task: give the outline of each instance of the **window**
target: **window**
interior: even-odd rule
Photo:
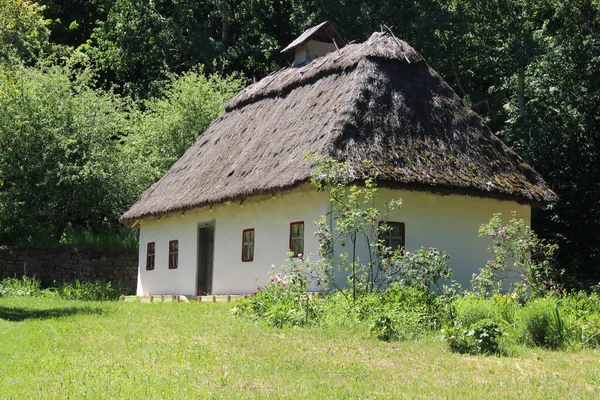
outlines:
[[[381,223],[387,225],[389,229],[384,232],[380,232],[380,239],[383,240],[383,246],[389,247],[393,250],[405,247],[405,224],[401,222],[391,222],[389,221]]]
[[[293,257],[302,257],[304,252],[304,221],[298,222],[292,222],[290,225],[290,237],[289,244],[290,250],[293,254]]]
[[[147,245],[147,253],[146,266],[146,270],[154,270],[155,266],[155,242],[149,242]]]
[[[247,229],[243,230],[242,239],[242,262],[248,262],[253,261],[254,253],[254,244],[255,234],[254,229]]]
[[[169,269],[176,269],[178,266],[178,240],[173,240],[169,242]]]

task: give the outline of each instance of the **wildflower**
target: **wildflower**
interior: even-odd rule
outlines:
[[[563,294],[563,288],[560,286],[558,286],[557,289],[558,294]]]
[[[300,258],[304,256],[302,255],[304,254],[300,253],[296,256]]]
[[[431,252],[433,251],[433,248],[431,247],[430,246],[428,250]]]
[[[388,293],[390,292],[390,288],[386,288],[385,292]]]
[[[546,290],[550,290],[551,288],[551,283],[549,282],[545,282],[545,284]]]
[[[271,276],[270,281],[271,282],[273,283],[275,281],[275,277],[273,276]]]
[[[388,268],[385,264],[383,267],[383,271],[387,271]]]
[[[474,273],[472,275],[472,279],[475,279],[477,275]]]
[[[407,256],[410,256],[411,253],[408,251],[406,253]]]
[[[299,268],[294,268],[293,271],[294,273],[298,273],[299,272]]]

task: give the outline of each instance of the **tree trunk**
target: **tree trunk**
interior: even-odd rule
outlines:
[[[466,94],[465,90],[460,79],[456,65],[453,60],[451,63],[455,80],[458,88],[460,91],[461,97],[465,98],[464,97]]]
[[[222,20],[222,42],[225,47],[227,47],[230,39],[230,18],[227,0],[220,0],[220,8]]]
[[[525,126],[527,126],[528,119],[527,114],[525,95],[525,72],[524,68],[520,68],[518,72],[518,96],[520,115],[522,118]]]

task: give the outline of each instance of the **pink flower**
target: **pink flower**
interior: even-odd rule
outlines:
[[[472,275],[472,279],[475,279],[477,275],[474,273]]]
[[[304,254],[300,253],[296,256],[299,257],[300,257],[300,258],[304,256],[302,255]]]
[[[410,256],[411,253],[408,251],[406,253],[407,256]]]
[[[299,271],[299,269],[298,268],[294,268],[293,271],[294,273],[298,273]]]

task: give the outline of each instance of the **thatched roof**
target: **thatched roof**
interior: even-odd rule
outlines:
[[[304,67],[283,69],[246,88],[229,102],[224,112],[159,181],[150,187],[120,220],[126,224],[147,216],[158,215],[290,188],[307,181],[313,166],[303,158],[310,151],[348,162],[356,177],[361,179],[363,159],[370,159],[381,174],[380,185],[509,199],[532,204],[546,204],[558,199],[546,185],[540,175],[489,131],[479,116],[462,103],[455,93],[411,46],[387,33],[374,33],[367,42],[348,45],[339,51],[314,60]]]

